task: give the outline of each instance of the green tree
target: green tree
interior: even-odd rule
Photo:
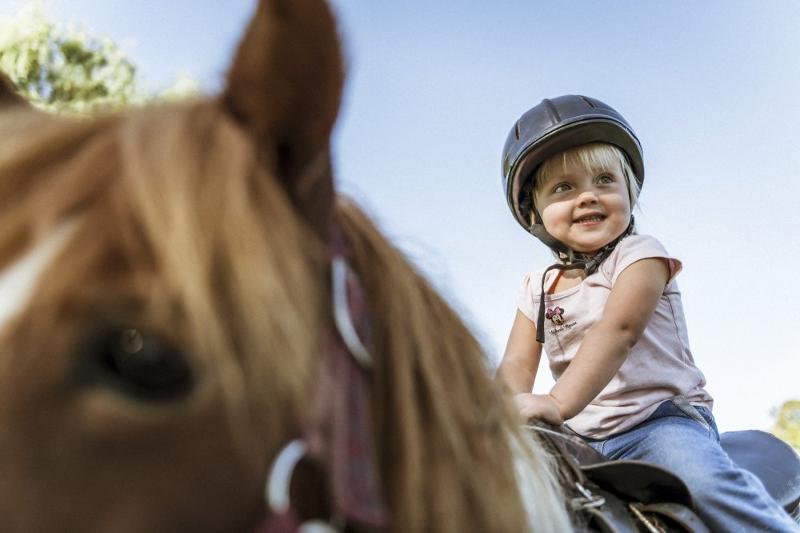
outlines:
[[[50,21],[38,0],[30,0],[29,4],[13,19],[0,26],[0,70],[9,76],[26,99],[39,107],[52,111],[79,114],[113,111],[155,100],[173,101],[194,97],[200,94],[199,84],[188,74],[178,75],[171,85],[159,93],[149,94],[140,89],[141,81],[136,67],[112,40],[91,35],[86,30],[66,29]]]
[[[99,111],[111,111],[142,101],[137,85],[137,69],[117,45],[110,40],[90,36],[84,30],[62,28],[49,20],[40,4],[35,2],[30,4],[13,19],[0,28],[0,69],[8,75],[27,99],[35,105],[53,111],[87,114]]]
[[[777,412],[775,424],[772,431],[775,435],[791,445],[800,452],[800,400],[791,400],[785,402]]]

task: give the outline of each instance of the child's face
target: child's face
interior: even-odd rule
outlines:
[[[628,226],[631,216],[630,198],[626,181],[620,168],[600,168],[588,169],[577,161],[568,161],[562,168],[553,173],[537,188],[535,203],[548,233],[575,251],[587,253],[595,252],[621,235]]]

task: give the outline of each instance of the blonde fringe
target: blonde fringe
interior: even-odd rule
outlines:
[[[76,232],[59,259],[59,275],[49,278],[43,291],[71,296],[89,291],[80,278],[104,280],[110,257],[120,258],[127,279],[106,282],[130,285],[135,298],[147,303],[147,324],[197,357],[197,372],[217,376],[221,384],[214,393],[221,394],[230,425],[247,456],[267,454],[299,433],[306,407],[305,396],[312,378],[323,305],[316,283],[326,277],[319,244],[312,241],[291,208],[281,185],[263,169],[250,138],[217,106],[206,102],[139,110],[128,115],[92,120],[67,119],[30,110],[4,113],[0,135],[13,141],[14,150],[0,150],[0,205],[8,204],[8,209],[0,209],[0,267],[11,262],[69,218],[76,218]],[[237,360],[219,354],[240,354]]]
[[[152,110],[131,121],[122,134],[123,180],[137,210],[133,218],[142,221],[163,278],[150,297],[181,301],[184,318],[189,327],[186,337],[195,340],[197,353],[208,354],[204,362],[223,379],[222,389],[233,428],[240,433],[240,442],[254,441],[269,450],[300,432],[319,346],[323,292],[316,284],[326,279],[322,253],[291,209],[283,188],[265,171],[249,138],[218,108],[200,103],[181,107]],[[247,354],[234,365],[226,364],[220,353]],[[255,418],[242,418],[244,412]]]

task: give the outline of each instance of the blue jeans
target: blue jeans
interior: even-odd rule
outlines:
[[[587,440],[588,444],[610,459],[629,459],[647,461],[664,467],[680,476],[689,488],[696,505],[698,514],[712,532],[750,532],[754,531],[799,532],[800,528],[768,493],[759,479],[751,473],[736,466],[719,444],[719,435],[713,416],[707,408],[696,406],[684,406],[697,411],[693,415],[700,414],[706,425],[688,415],[669,399],[662,403],[648,419],[631,429],[603,440]]]

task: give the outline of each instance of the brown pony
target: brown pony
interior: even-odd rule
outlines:
[[[349,531],[480,532],[560,531],[570,528],[546,453],[520,435],[515,418],[489,374],[480,347],[455,314],[353,204],[334,197],[328,142],[338,110],[343,74],[337,30],[327,5],[320,0],[265,0],[260,3],[231,67],[226,88],[218,99],[148,108],[88,120],[54,116],[30,108],[14,96],[6,79],[0,82],[0,451],[0,532],[252,532],[272,511],[264,502],[264,485],[275,459],[289,442],[308,434],[321,393],[342,394],[334,387],[321,387],[327,339],[333,329],[330,272],[333,243],[340,240],[365,293],[372,362],[367,375],[369,450],[358,460],[373,465],[364,476],[378,482],[374,495],[384,520],[368,525],[337,507],[330,461],[320,454],[292,476],[291,509],[302,520],[339,515],[339,527]]]

